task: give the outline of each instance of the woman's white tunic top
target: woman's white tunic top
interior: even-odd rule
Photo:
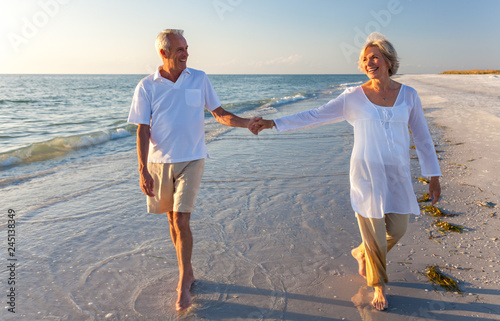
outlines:
[[[383,107],[375,105],[368,99],[361,87],[354,87],[346,89],[341,95],[319,108],[276,119],[275,123],[278,132],[283,132],[316,127],[322,125],[346,120],[354,127],[354,144],[350,164],[351,203],[354,211],[367,218],[383,218],[385,213],[414,214],[419,215],[420,211],[412,185],[409,153],[410,145],[409,128],[412,134],[423,176],[441,176],[440,168],[432,139],[426,123],[420,99],[417,93],[413,88],[402,85],[395,103],[393,107]]]

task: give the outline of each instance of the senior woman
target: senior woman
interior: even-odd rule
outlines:
[[[252,122],[255,130],[269,129],[275,127],[280,132],[309,128],[345,120],[354,127],[354,144],[350,164],[351,203],[357,218],[362,238],[362,244],[350,252],[359,263],[359,273],[367,279],[367,285],[375,289],[372,305],[379,310],[385,310],[388,306],[386,287],[388,280],[386,272],[386,254],[400,239],[406,232],[409,214],[420,215],[420,210],[413,190],[410,169],[410,129],[421,166],[422,175],[430,177],[429,192],[433,205],[439,200],[441,192],[439,181],[440,169],[433,142],[427,126],[420,100],[415,90],[391,79],[392,75],[396,74],[399,64],[396,51],[390,42],[380,34],[374,33],[368,37],[366,45],[361,50],[359,61],[359,69],[367,75],[369,80],[360,86],[346,89],[341,95],[318,108],[273,120],[257,119]]]

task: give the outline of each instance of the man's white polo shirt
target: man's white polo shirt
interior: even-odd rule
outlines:
[[[158,68],[155,73],[141,80],[136,87],[128,119],[128,123],[151,125],[151,132],[148,162],[153,163],[175,163],[200,159],[208,157],[208,152],[205,142],[204,131],[204,107],[211,111],[221,106],[220,101],[211,84],[206,74],[202,71],[186,68],[175,83],[162,77]]]

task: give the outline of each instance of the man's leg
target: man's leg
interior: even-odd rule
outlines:
[[[190,289],[195,280],[192,267],[191,260],[193,245],[193,238],[190,226],[190,216],[194,208],[196,196],[202,180],[204,165],[204,159],[179,163],[174,163],[173,168],[174,186],[174,196],[173,211],[168,213],[171,235],[177,254],[179,268],[178,299],[176,305],[176,311],[182,311],[191,306],[191,298]]]
[[[178,299],[176,305],[176,311],[182,311],[191,306],[191,300],[190,289],[195,280],[191,263],[191,258],[193,246],[193,239],[189,224],[190,218],[190,213],[176,212],[169,212],[168,215],[172,240],[176,250],[179,269],[179,281],[177,289],[178,293]]]
[[[173,212],[167,212],[167,214],[169,225],[169,229],[171,237],[174,247],[176,247],[177,239],[177,235],[176,230],[174,226],[174,219]]]

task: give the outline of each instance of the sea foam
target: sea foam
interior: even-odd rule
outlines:
[[[134,133],[135,128],[132,124],[126,127],[75,135],[63,137],[58,137],[45,141],[30,144],[27,146],[0,154],[0,167],[7,167],[22,163],[44,161],[62,156],[74,150],[85,148],[105,143],[109,141],[130,136]]]

